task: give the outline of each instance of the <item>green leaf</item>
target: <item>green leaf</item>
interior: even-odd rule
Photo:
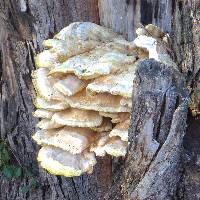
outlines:
[[[11,179],[12,179],[14,174],[13,167],[14,166],[8,165],[4,165],[2,171],[2,172],[6,178]]]
[[[22,187],[21,191],[23,192],[21,193],[25,193],[25,194],[29,192],[31,190],[31,186],[29,185]]]
[[[5,144],[2,142],[0,142],[0,152],[4,147],[5,149]]]
[[[31,191],[31,190],[36,188],[37,186],[37,180],[34,176],[31,180],[30,185],[29,185],[22,187],[22,192],[26,194],[27,193]]]
[[[15,178],[17,178],[21,177],[22,173],[22,168],[20,167],[15,167],[14,174]]]
[[[27,175],[25,176],[32,177],[33,177],[33,175],[30,171],[26,169],[25,173]]]
[[[4,147],[1,151],[1,159],[4,163],[8,163],[10,160],[10,156],[8,150],[5,148]]]
[[[37,187],[37,180],[34,176],[31,181],[32,190],[33,189]]]

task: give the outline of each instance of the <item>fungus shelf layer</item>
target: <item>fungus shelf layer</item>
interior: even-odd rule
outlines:
[[[36,94],[34,101],[36,109],[33,115],[41,120],[37,125],[40,129],[33,135],[33,139],[42,147],[39,152],[38,157],[38,161],[40,165],[52,174],[70,177],[75,176],[79,176],[84,173],[92,173],[96,161],[95,156],[104,156],[108,154],[116,157],[121,156],[125,156],[128,143],[128,130],[130,122],[130,114],[132,106],[132,93],[133,83],[138,62],[141,60],[151,57],[165,63],[169,63],[174,66],[176,66],[167,53],[167,45],[166,35],[153,25],[149,25],[143,28],[137,30],[138,37],[132,42],[126,41],[123,37],[104,27],[88,22],[75,22],[64,28],[51,39],[46,40],[42,43],[47,49],[43,51],[36,56],[35,61],[37,68],[32,74],[32,79]]]

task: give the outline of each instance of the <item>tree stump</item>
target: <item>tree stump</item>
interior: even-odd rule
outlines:
[[[191,1],[187,0],[164,0],[160,1],[150,0],[84,0],[51,0],[0,0],[0,84],[1,98],[0,102],[1,130],[1,139],[7,141],[17,160],[24,166],[31,169],[39,181],[39,187],[26,193],[21,192],[22,187],[30,183],[31,179],[26,177],[16,181],[9,181],[0,173],[0,199],[11,200],[47,200],[64,200],[123,199],[180,199],[195,200],[200,198],[199,182],[200,178],[199,167],[199,119],[194,119],[189,112],[187,123],[188,127],[186,136],[183,140],[185,134],[188,97],[186,87],[188,87],[193,100],[195,113],[199,112],[199,89],[200,85],[199,60],[199,38],[200,34],[199,23],[200,14],[199,10],[200,4],[198,0]],[[138,72],[134,90],[132,121],[129,132],[130,145],[126,159],[111,159],[111,157],[100,159],[92,175],[85,175],[75,178],[65,178],[48,174],[39,167],[36,161],[38,146],[32,141],[31,136],[35,131],[36,119],[31,116],[34,109],[32,101],[33,97],[33,89],[31,81],[31,72],[34,68],[34,57],[42,48],[42,41],[51,37],[70,23],[75,21],[89,21],[104,25],[111,28],[115,31],[124,35],[126,39],[133,40],[135,36],[135,30],[140,23],[145,24],[152,23],[159,26],[162,30],[169,33],[172,39],[171,43],[172,51],[171,52],[179,67],[179,71],[151,60],[145,61],[146,70],[140,66]]]

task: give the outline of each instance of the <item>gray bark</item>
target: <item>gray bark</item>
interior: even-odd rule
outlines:
[[[7,141],[21,164],[32,170],[39,180],[38,188],[26,194],[21,192],[21,188],[30,182],[29,178],[11,182],[0,175],[0,199],[10,200],[17,199],[59,200],[63,199],[70,200],[82,199],[86,200],[101,199],[127,199],[131,197],[135,199],[199,199],[199,182],[200,178],[199,167],[199,130],[198,119],[193,118],[189,114],[187,134],[184,140],[187,108],[187,94],[184,93],[186,85],[190,88],[194,107],[198,110],[199,102],[200,75],[199,70],[200,63],[199,48],[200,25],[199,27],[199,1],[180,0],[164,0],[160,1],[148,0],[63,0],[0,0],[0,81],[1,99],[0,103],[1,129],[1,138]],[[101,24],[111,28],[115,31],[124,35],[127,39],[132,40],[135,36],[135,29],[139,26],[139,22],[144,24],[153,23],[169,33],[172,39],[171,44],[174,58],[178,64],[181,74],[163,65],[153,64],[152,69],[160,76],[156,85],[151,82],[152,76],[151,70],[145,71],[139,67],[138,72],[138,87],[134,88],[138,94],[134,99],[132,122],[129,133],[130,137],[130,145],[128,154],[125,159],[113,159],[109,157],[99,160],[92,175],[86,175],[76,178],[67,178],[49,175],[38,166],[35,158],[39,147],[32,141],[31,136],[35,129],[36,120],[31,116],[34,109],[32,102],[33,92],[30,74],[34,67],[34,57],[42,48],[41,44],[44,39],[50,38],[61,29],[73,21],[89,21]],[[185,79],[186,83],[180,82]],[[165,72],[160,74],[160,70]]]
[[[10,182],[0,175],[0,199],[4,200],[40,199],[68,199],[72,200],[81,199],[101,199],[109,186],[111,174],[111,160],[109,157],[99,161],[94,173],[88,176],[86,175],[76,178],[70,178],[58,177],[48,174],[39,167],[36,160],[36,155],[38,151],[38,146],[32,141],[31,136],[35,130],[36,119],[31,116],[34,109],[32,100],[34,95],[31,80],[31,71],[35,68],[34,63],[34,57],[41,48],[42,41],[50,37],[73,21],[90,21],[98,23],[97,0],[79,1],[47,1],[41,0],[19,1],[0,1],[0,39],[2,60],[1,95],[1,138],[8,142],[15,155],[19,160],[21,164],[32,171],[39,181],[39,185],[37,189],[26,194],[21,192],[21,188],[30,183],[31,179],[27,178],[14,182]]]
[[[129,130],[129,150],[126,158],[125,159],[125,166],[118,178],[118,182],[113,186],[114,190],[109,194],[108,199],[135,199],[139,200],[150,199],[156,199],[160,200],[165,199],[172,199],[177,198],[177,187],[180,181],[182,165],[181,164],[181,155],[183,152],[182,146],[186,128],[186,123],[188,103],[188,93],[183,75],[175,69],[150,59],[140,63],[136,72],[135,86],[133,90],[133,104],[131,124]]]

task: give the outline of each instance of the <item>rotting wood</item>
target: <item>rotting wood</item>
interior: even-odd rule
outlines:
[[[0,181],[1,192],[0,199],[28,199],[57,200],[66,199],[102,199],[102,194],[105,194],[110,186],[111,177],[113,177],[113,183],[117,183],[117,178],[123,168],[124,160],[121,159],[113,160],[111,164],[111,159],[101,160],[101,164],[96,167],[94,176],[84,176],[74,179],[66,179],[62,177],[50,176],[37,167],[35,160],[35,149],[37,149],[31,139],[31,135],[34,131],[36,121],[31,115],[33,108],[32,102],[30,73],[34,66],[33,58],[36,51],[41,50],[41,42],[45,39],[50,37],[67,25],[74,21],[86,21],[99,22],[97,0],[77,1],[68,0],[48,1],[24,1],[2,0],[0,4],[0,39],[2,63],[1,92],[1,115],[1,138],[8,140],[12,149],[20,160],[26,166],[30,166],[38,176],[41,184],[36,190],[26,195],[21,192],[21,186],[26,185],[30,180],[23,180],[19,182],[10,183],[1,176]],[[148,0],[129,0],[114,4],[103,4],[108,7],[106,10],[120,10],[119,6],[124,9],[123,4],[130,4],[135,6],[130,7],[129,17],[124,19],[121,27],[126,27],[126,20],[131,19],[129,28],[117,29],[118,25],[118,12],[112,17],[108,17],[100,20],[102,23],[116,31],[121,32],[131,40],[134,36],[134,31],[137,27],[138,21],[144,24],[153,23],[169,33],[172,39],[171,43],[174,51],[175,57],[179,67],[186,77],[193,94],[197,94],[199,90],[199,63],[198,44],[199,32],[198,28],[199,10],[199,0],[190,1],[186,0],[164,0],[160,1]],[[189,126],[188,132],[184,142],[186,149],[182,156],[186,163],[182,169],[181,180],[177,192],[177,198],[191,200],[199,199],[199,166],[198,162],[199,148],[199,133],[198,123],[198,119],[190,118],[188,122]],[[112,189],[112,194],[117,192],[118,186]],[[195,100],[197,107],[198,109],[199,96]],[[106,14],[108,16],[113,13],[110,12]],[[101,165],[106,167],[101,169]]]
[[[188,103],[188,95],[184,78],[177,70],[165,65],[150,59],[141,62],[138,67],[136,74],[135,85],[137,85],[133,90],[134,95],[131,124],[129,130],[129,149],[127,157],[125,159],[125,166],[122,170],[108,196],[107,199],[132,199],[136,200],[153,199],[171,199],[176,197],[176,186],[180,179],[181,159],[183,138],[185,134]]]

